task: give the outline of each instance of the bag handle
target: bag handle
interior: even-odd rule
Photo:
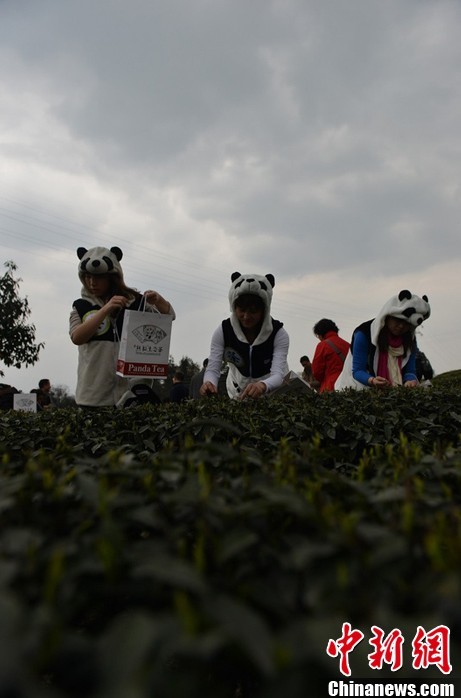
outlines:
[[[140,313],[141,312],[147,312],[146,309],[147,299],[146,301],[146,297],[143,293],[139,308]]]
[[[325,341],[338,355],[341,359],[344,364],[344,362],[346,357],[344,355],[341,351],[331,340],[327,339]]]
[[[115,318],[111,318],[111,322],[116,343],[120,343],[120,336],[118,330],[117,323],[117,319],[121,311],[124,313],[130,310],[130,308],[124,308],[124,309],[119,311],[119,312]],[[141,312],[147,312],[146,307],[147,300],[145,295],[142,295],[138,310]]]

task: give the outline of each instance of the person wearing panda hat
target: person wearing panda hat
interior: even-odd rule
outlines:
[[[415,365],[417,348],[414,331],[430,316],[430,306],[426,295],[420,297],[407,290],[402,290],[399,294],[390,298],[374,319],[364,322],[354,330],[349,351],[342,371],[335,384],[335,390],[349,388],[363,389],[368,386],[380,389],[394,386],[415,387],[419,385]]]
[[[284,377],[288,372],[287,357],[289,345],[289,337],[281,322],[272,318],[270,314],[272,296],[275,280],[272,274],[262,276],[254,274],[243,275],[235,271],[230,278],[232,282],[229,292],[231,316],[222,322],[212,335],[209,358],[200,392],[201,396],[217,394],[222,361],[226,361],[229,365],[226,386],[229,398],[259,398],[281,385]]]
[[[99,246],[88,249],[80,246],[76,252],[79,259],[78,275],[82,284],[81,298],[74,301],[69,322],[69,331],[72,342],[78,346],[78,366],[76,396],[77,405],[88,408],[114,406],[128,388],[130,379],[116,376],[116,363],[118,352],[118,339],[121,334],[125,307],[136,311],[142,307],[147,311],[173,315],[174,320],[175,313],[170,303],[161,296],[157,291],[149,290],[142,294],[125,284],[120,261],[124,255],[119,247],[106,248]]]

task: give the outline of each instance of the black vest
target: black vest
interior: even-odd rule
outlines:
[[[106,341],[115,342],[114,325],[120,338],[122,329],[124,314],[124,310],[122,310],[116,315],[115,322],[108,315],[103,321],[95,334],[89,341]],[[85,316],[89,313],[94,313],[100,310],[102,306],[94,303],[86,299],[81,298],[74,301],[73,306],[77,311],[82,322],[85,320]],[[133,310],[139,310],[143,298],[140,293],[131,304],[128,309]]]
[[[275,336],[283,324],[279,321],[271,319],[273,328],[272,332],[265,342],[259,345],[251,346],[245,342],[241,342],[237,337],[232,327],[230,317],[222,322],[222,326],[224,338],[224,353],[223,357],[225,361],[234,364],[240,373],[246,377],[258,378],[270,373],[274,348],[274,342]]]

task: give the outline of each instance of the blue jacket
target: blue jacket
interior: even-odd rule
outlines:
[[[375,372],[374,361],[377,347],[371,342],[371,325],[374,320],[370,320],[363,323],[355,329],[352,337],[350,350],[352,354],[352,374],[354,379],[367,386],[370,376],[375,376]],[[414,343],[412,349],[406,353],[402,360],[402,382],[404,383],[409,380],[416,380],[416,370],[415,366],[416,356],[416,343]]]

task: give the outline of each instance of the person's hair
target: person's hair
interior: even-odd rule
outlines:
[[[338,333],[339,329],[335,323],[335,322],[330,319],[323,318],[314,325],[313,330],[314,335],[319,336],[324,336],[327,332],[332,331]]]
[[[409,330],[401,336],[402,341],[405,352],[412,349],[416,346],[416,342],[414,334],[411,330]],[[388,341],[388,330],[385,323],[378,336],[378,340],[377,344],[380,351],[387,351],[389,346]]]
[[[127,286],[121,276],[117,273],[108,273],[100,276],[106,276],[109,282],[108,293],[109,296],[120,295],[130,300],[139,297],[141,294],[135,289]],[[88,291],[90,290],[87,285],[85,279],[85,275],[83,275],[83,284]]]
[[[109,290],[112,295],[119,295],[123,296],[128,299],[137,298],[141,294],[135,289],[127,286],[121,277],[117,274],[108,274],[109,282]]]
[[[47,378],[43,378],[45,379],[40,379],[38,385],[40,390],[41,389],[42,389],[44,385],[46,385],[50,383],[50,380]]]
[[[184,377],[184,373],[181,371],[176,371],[174,375],[174,379],[175,378],[178,380],[183,381],[185,376]]]
[[[302,357],[301,355],[300,362],[302,363],[304,361],[309,361],[310,363],[310,360],[308,356],[304,355]]]
[[[251,307],[254,307],[258,310],[265,311],[265,305],[263,300],[261,297],[254,294],[242,294],[238,296],[234,303],[234,308],[238,308],[243,311],[244,311]]]

